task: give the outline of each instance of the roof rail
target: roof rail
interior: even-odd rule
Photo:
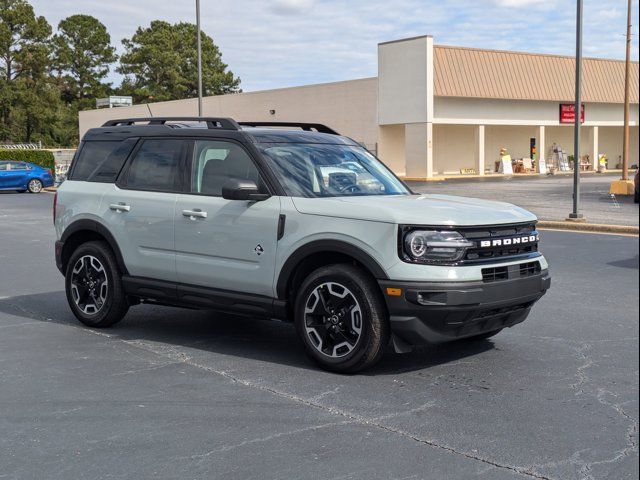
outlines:
[[[323,133],[335,135],[339,135],[339,133],[327,126],[322,124],[316,123],[290,122],[264,121],[249,121],[245,122],[238,122],[240,126],[263,127],[298,127],[305,131],[310,131],[314,130],[319,133]]]
[[[125,125],[130,126],[142,122],[147,122],[147,125],[165,125],[166,122],[172,121],[203,122],[207,124],[207,128],[211,129],[234,130],[240,130],[240,127],[236,121],[230,118],[218,117],[144,117],[142,118],[136,118],[116,119],[105,122],[102,126],[107,127],[120,126]]]

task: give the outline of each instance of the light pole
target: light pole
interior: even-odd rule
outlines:
[[[573,199],[573,210],[569,215],[569,219],[574,220],[582,219],[583,215],[579,213],[580,187],[580,138],[581,116],[581,74],[582,52],[582,20],[583,0],[577,0],[576,29],[575,90],[574,123],[574,156]]]
[[[200,13],[200,0],[196,0],[196,15],[197,37],[197,55],[198,97],[198,116],[202,118],[202,63],[201,40]]]

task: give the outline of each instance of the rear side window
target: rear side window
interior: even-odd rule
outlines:
[[[78,156],[75,160],[71,174],[68,179],[78,181],[109,182],[114,182],[127,157],[133,148],[137,139],[132,138],[121,141],[85,141]]]
[[[29,169],[27,165],[25,163],[21,162],[11,162],[10,165],[10,169],[13,170],[27,170]]]
[[[181,139],[150,139],[145,140],[132,159],[126,175],[125,185],[127,189],[175,192],[180,190],[180,165],[188,143]]]

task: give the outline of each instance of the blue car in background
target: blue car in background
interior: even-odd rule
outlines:
[[[51,170],[42,167],[31,163],[11,160],[7,161],[0,160],[0,190],[13,190],[21,192],[39,193],[44,187],[50,187],[54,185],[54,181]]]

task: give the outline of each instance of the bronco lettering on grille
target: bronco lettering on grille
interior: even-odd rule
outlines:
[[[487,248],[501,246],[519,245],[523,244],[534,243],[539,241],[539,235],[529,235],[525,236],[515,237],[509,238],[486,240],[481,240],[479,246],[482,248]]]

